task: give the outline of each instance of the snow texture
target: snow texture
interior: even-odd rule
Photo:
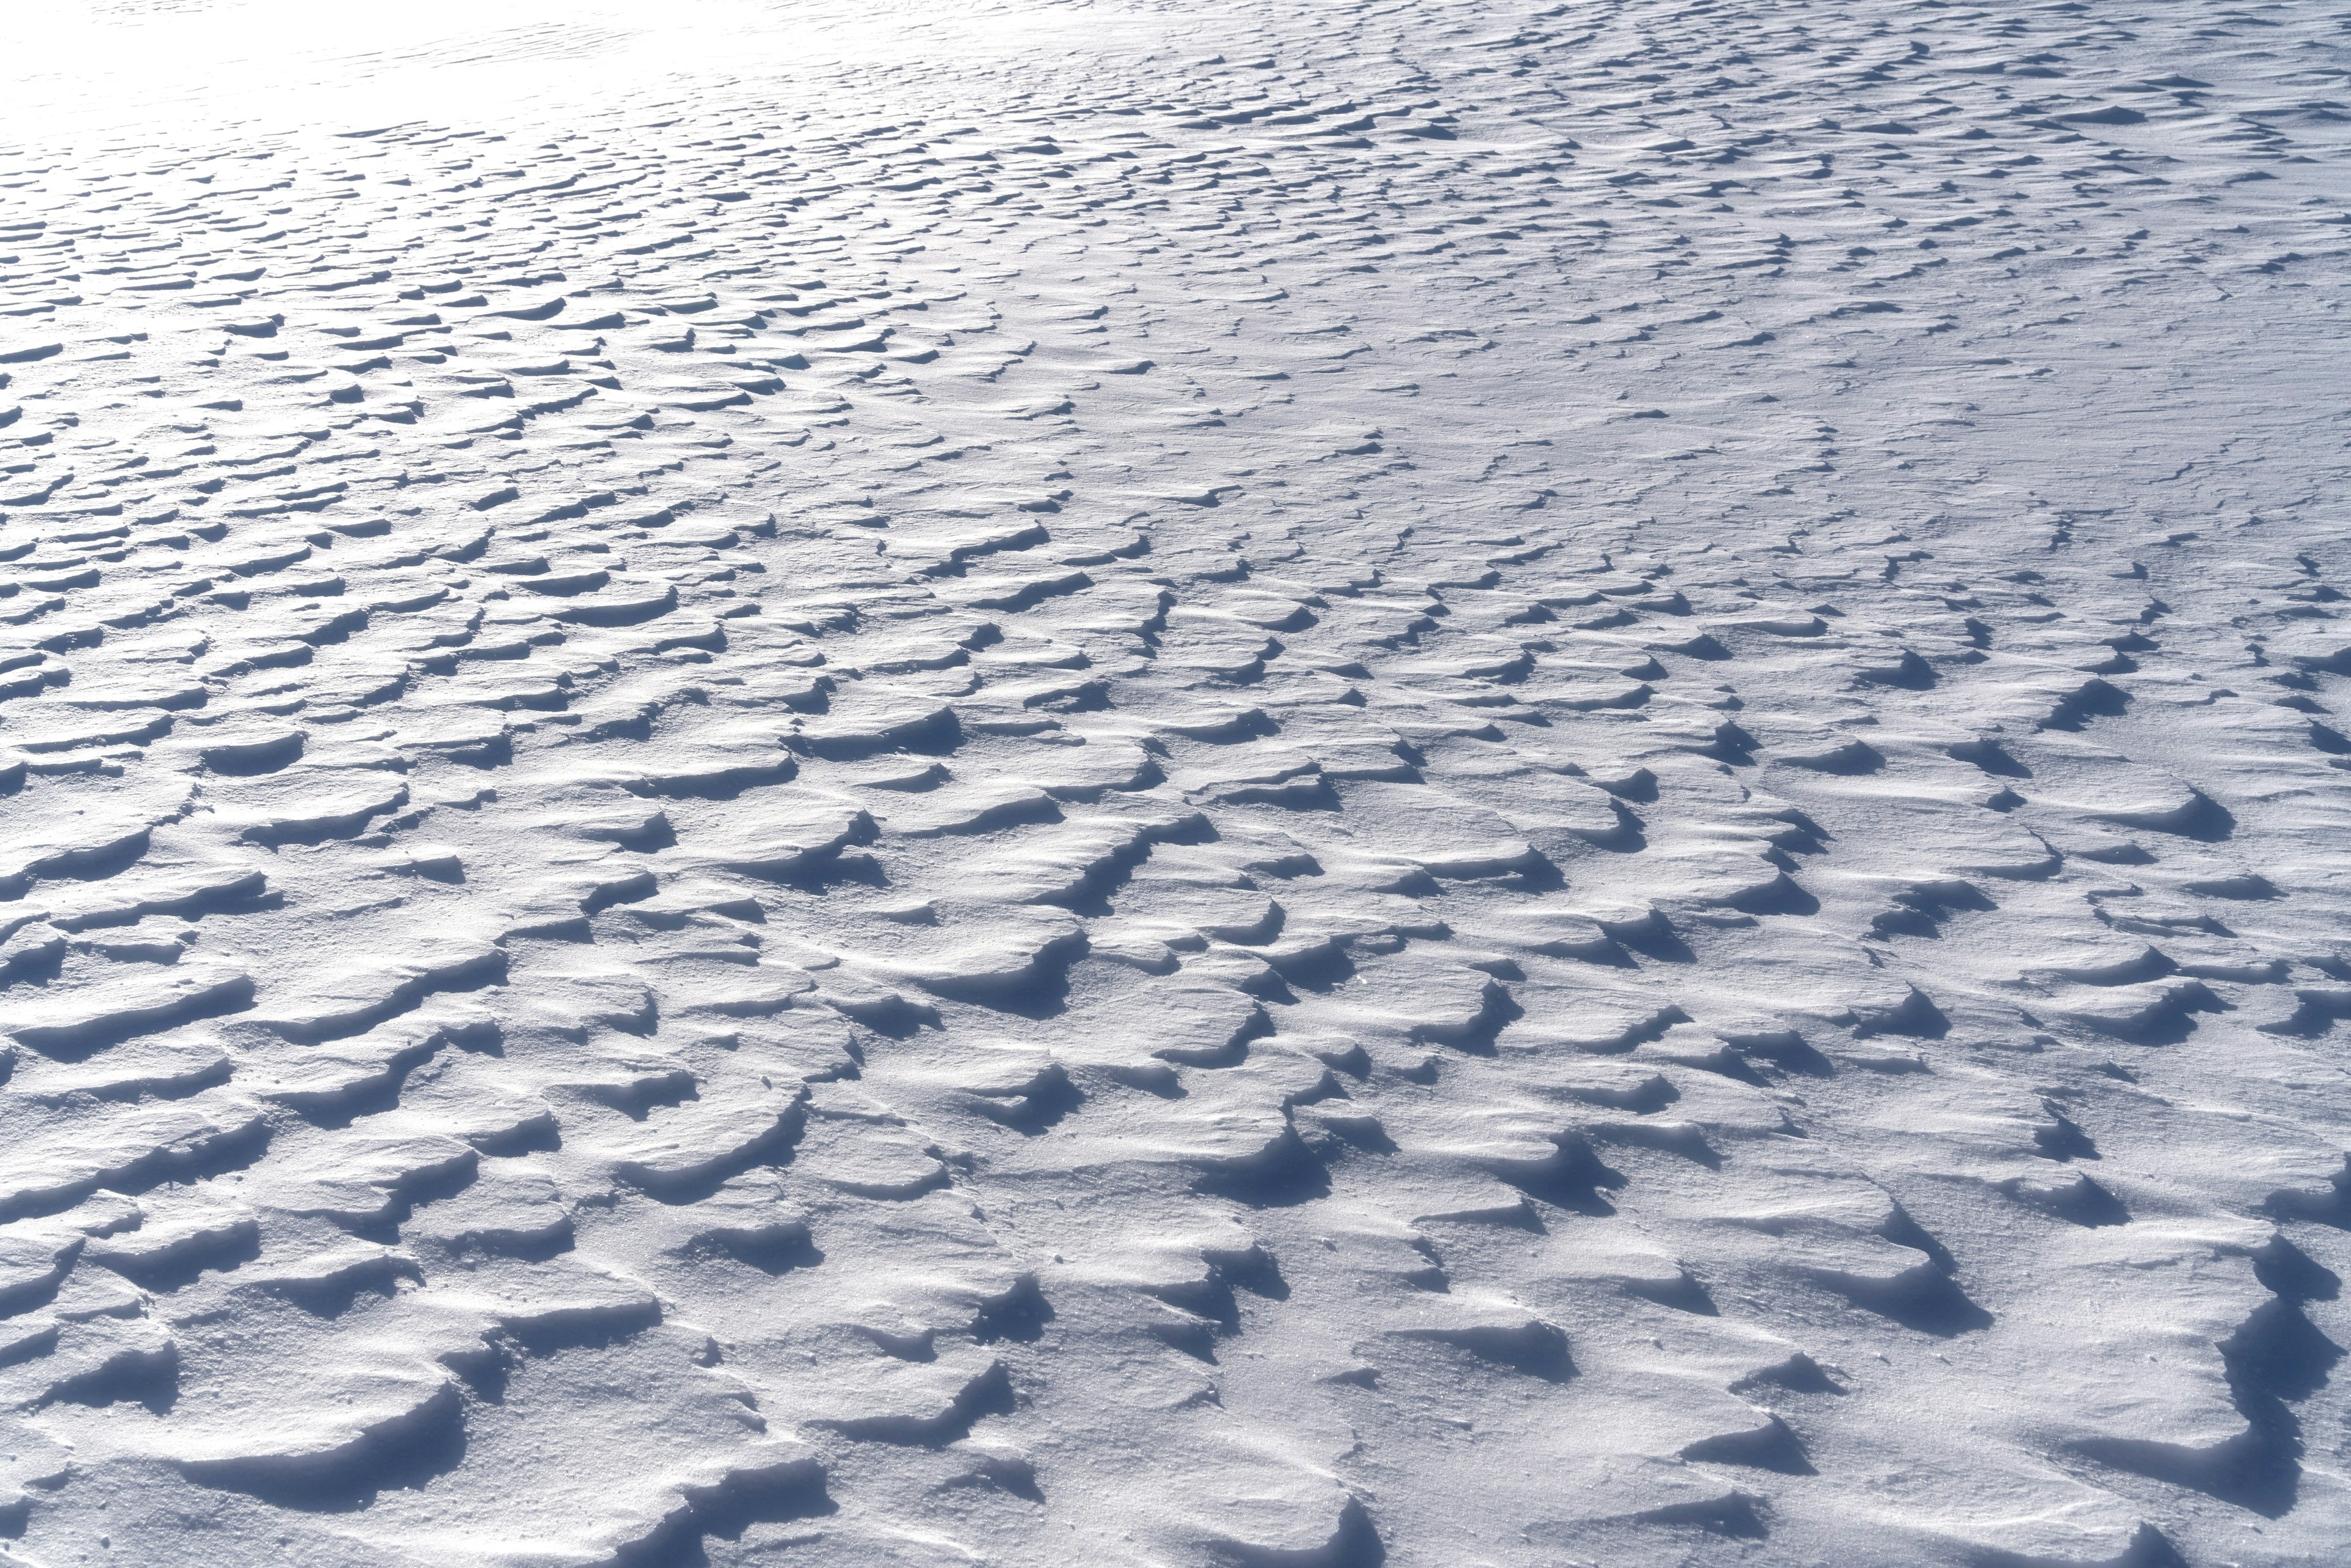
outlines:
[[[2348,1268],[2351,534],[2345,522],[2346,19],[2340,0],[2093,0],[2012,5],[1808,0],[851,3],[21,4],[0,101],[0,1563],[48,1565],[1122,1564],[1228,1568],[1607,1564],[2308,1565],[2351,1541]]]

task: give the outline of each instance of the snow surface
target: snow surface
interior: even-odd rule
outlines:
[[[0,140],[0,1563],[38,1564],[2314,1564],[2351,1540],[2346,1088],[2338,1021],[2351,1017],[2345,396],[2346,6],[2332,0],[1976,5],[1859,0],[904,5],[671,0],[22,4],[11,8]]]

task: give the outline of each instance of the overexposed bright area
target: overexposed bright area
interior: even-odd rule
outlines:
[[[1032,46],[1075,24],[1076,11],[1055,4],[966,5],[876,0],[410,0],[384,5],[319,5],[308,0],[63,0],[63,4],[15,6],[5,26],[6,64],[0,66],[0,137],[25,139],[75,130],[162,122],[362,128],[459,111],[475,118],[545,114],[569,104],[598,104],[664,83],[879,58],[960,57]],[[1101,41],[1101,18],[1092,17],[1087,37]]]

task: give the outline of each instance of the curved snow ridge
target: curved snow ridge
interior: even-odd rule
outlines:
[[[108,16],[78,86],[23,72],[43,139],[0,153],[0,1527],[16,1556],[392,1564],[824,1563],[2311,1563],[2343,1540],[2351,1167],[2344,1126],[2346,698],[2338,334],[2320,303],[2346,253],[2335,114],[2279,61],[2318,58],[2340,14],[2091,5],[2011,16],[1865,4],[1362,6],[700,7],[386,13],[332,48],[247,0],[191,24]],[[170,41],[277,62],[138,89]]]

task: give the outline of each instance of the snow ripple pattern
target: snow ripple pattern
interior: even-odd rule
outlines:
[[[167,113],[89,66],[86,103],[0,151],[0,1544],[5,1563],[755,1564],[2314,1563],[2351,1539],[2346,1081],[2351,632],[2343,622],[2346,14],[2340,4],[1883,5],[1879,0],[1017,5],[768,11],[732,47],[631,65],[671,24],[622,8],[284,67],[353,91],[402,71],[528,84],[388,124],[191,82]],[[163,26],[202,7],[110,7],[93,26]]]

